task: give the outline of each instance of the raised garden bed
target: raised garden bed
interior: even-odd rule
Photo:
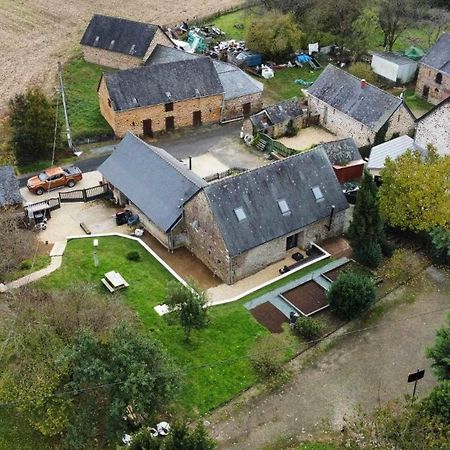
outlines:
[[[288,320],[284,314],[270,302],[266,302],[250,310],[250,312],[257,321],[271,332],[274,333],[280,333],[283,331],[282,324],[288,322]]]
[[[281,296],[297,308],[303,315],[308,316],[313,314],[329,306],[328,303],[325,289],[315,282],[316,281],[311,280],[297,287],[282,293]]]

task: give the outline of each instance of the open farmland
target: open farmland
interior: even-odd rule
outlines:
[[[73,53],[91,16],[95,13],[112,15],[164,25],[211,15],[214,11],[225,10],[241,3],[243,0],[224,0],[219,3],[213,0],[182,0],[172,5],[163,0],[136,0],[132,2],[125,2],[121,0],[19,0],[0,0],[0,113],[5,111],[6,102],[17,93],[22,92],[30,85],[43,85],[48,92],[52,90],[55,80],[57,62],[67,60]]]

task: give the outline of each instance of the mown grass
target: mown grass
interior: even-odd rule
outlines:
[[[421,98],[416,96],[414,89],[407,89],[405,93],[405,102],[412,111],[416,113],[422,114],[430,110],[434,106]]]
[[[64,83],[67,100],[69,117],[73,139],[83,138],[113,133],[111,128],[101,114],[98,99],[97,90],[100,79],[102,73],[111,69],[87,63],[83,60],[81,54],[67,62],[64,66]]]
[[[82,239],[69,241],[64,255],[62,267],[38,284],[43,289],[63,289],[71,283],[78,282],[91,282],[97,285],[99,292],[109,296],[99,281],[106,272],[112,270],[120,272],[129,283],[129,288],[121,293],[123,300],[135,310],[145,331],[162,342],[168,351],[184,372],[184,381],[181,392],[175,403],[176,409],[192,416],[205,413],[231,399],[241,391],[255,383],[256,377],[252,370],[247,356],[248,352],[258,337],[269,334],[268,330],[261,326],[242,305],[246,302],[316,269],[326,263],[321,261],[264,288],[236,302],[210,308],[210,324],[206,329],[194,331],[190,343],[185,342],[182,329],[176,324],[169,324],[166,318],[160,316],[154,311],[153,306],[164,302],[167,283],[173,279],[172,275],[137,243],[124,238],[106,237],[100,239],[97,253],[99,261],[98,268],[94,264],[92,239]],[[141,254],[142,260],[138,262],[127,261],[126,254],[132,250],[136,250]],[[287,334],[286,338],[287,346],[292,345],[292,351],[286,355],[292,355],[297,346],[297,341]]]
[[[16,280],[24,276],[36,271],[40,270],[49,265],[51,261],[51,257],[47,254],[40,254],[42,255],[37,255],[34,261],[32,259],[26,260],[26,262],[31,265],[33,261],[33,266],[29,268],[21,268],[12,272],[8,273],[5,281],[9,281]],[[25,266],[25,261],[22,262]]]

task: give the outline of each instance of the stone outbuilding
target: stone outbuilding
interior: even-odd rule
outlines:
[[[317,243],[343,233],[345,214],[348,204],[324,149],[316,148],[235,176],[212,183],[202,189],[185,205],[184,214],[189,249],[227,284],[232,284],[285,257],[288,251],[294,248],[309,248],[312,242]]]
[[[262,100],[263,84],[252,77],[234,65],[213,59],[213,64],[223,88],[224,93],[223,106],[221,113],[221,122],[249,116],[262,108]],[[150,65],[188,60],[194,60],[207,57],[188,53],[182,50],[169,48],[164,46],[157,46],[145,65]]]
[[[290,121],[295,128],[303,128],[306,115],[298,98],[292,98],[276,104],[268,106],[264,109],[245,120],[243,126],[243,130],[246,135],[253,135],[259,132],[266,134],[275,139],[285,135]]]
[[[97,170],[103,175],[103,181],[109,184],[117,204],[126,207],[139,216],[141,224],[157,239],[167,248],[171,250],[186,244],[186,237],[183,214],[183,207],[197,192],[207,184],[204,180],[197,176],[179,161],[162,149],[148,144],[132,134],[128,133],[112,154]]]
[[[325,69],[314,83],[307,91],[309,115],[319,115],[320,124],[331,132],[341,138],[353,137],[358,147],[372,146],[376,141],[386,141],[396,135],[413,134],[415,117],[403,101],[398,97],[392,95],[330,64]]]
[[[372,55],[371,67],[374,72],[381,77],[394,83],[403,84],[407,83],[413,80],[417,71],[418,63],[411,59],[396,53],[390,52],[373,52]]]
[[[335,174],[339,182],[343,183],[360,179],[362,176],[365,164],[356,144],[352,138],[343,139],[335,141],[325,142],[318,146],[324,149],[333,168]]]
[[[129,130],[135,134],[149,137],[153,137],[154,133],[167,132],[182,127],[199,126],[203,124],[216,123],[220,121],[223,104],[223,88],[213,63],[209,58],[196,58],[196,59],[150,65],[138,68],[102,74],[98,90],[100,111],[118,137],[123,137]]]
[[[432,144],[437,150],[440,155],[450,155],[450,97],[447,98],[430,110],[416,121],[416,127],[415,140],[416,144],[424,148],[426,148],[428,144]]]
[[[127,69],[139,66],[145,63],[157,45],[172,47],[176,46],[158,25],[143,23],[120,18],[95,14],[92,18],[80,42],[82,49],[85,61],[99,65],[119,69]]]
[[[435,105],[438,104],[450,96],[450,33],[443,33],[437,41],[429,50],[424,57],[420,60],[419,67],[418,77],[416,85],[416,95]]]
[[[3,209],[13,209],[20,208],[23,204],[23,199],[21,195],[18,181],[15,175],[13,167],[9,165],[0,166],[0,211]]]

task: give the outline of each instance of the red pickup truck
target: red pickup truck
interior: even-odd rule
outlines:
[[[45,192],[57,188],[65,186],[72,187],[79,181],[82,179],[82,173],[80,169],[75,166],[65,168],[55,167],[46,169],[38,175],[30,178],[27,182],[27,186],[30,191],[38,195],[42,195]]]

